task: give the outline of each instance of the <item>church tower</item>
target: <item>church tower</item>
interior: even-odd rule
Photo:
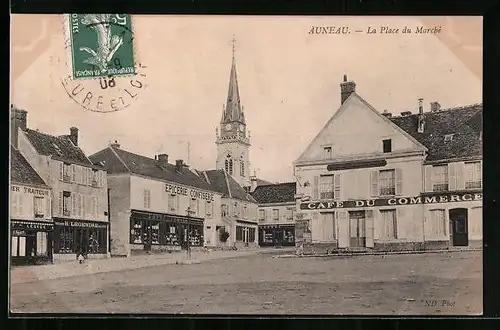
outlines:
[[[247,130],[243,108],[240,101],[235,60],[235,41],[233,37],[233,52],[227,99],[226,104],[223,108],[221,121],[219,126],[216,130],[216,138],[217,152],[216,169],[224,169],[243,187],[248,187],[251,185],[250,178],[250,164],[249,157],[250,139],[249,132],[247,135]]]

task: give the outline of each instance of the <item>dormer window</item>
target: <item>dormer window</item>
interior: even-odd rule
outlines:
[[[322,149],[324,149],[323,155],[324,159],[331,159],[333,155],[333,150],[331,146],[326,146]]]
[[[447,142],[451,142],[453,139],[454,134],[446,134],[444,137],[444,141]]]

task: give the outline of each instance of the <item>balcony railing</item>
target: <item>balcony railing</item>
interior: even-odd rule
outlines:
[[[482,182],[480,181],[467,181],[465,184],[465,188],[468,189],[480,189],[482,185]]]
[[[320,199],[334,199],[334,191],[322,191],[324,192],[320,192]]]
[[[433,187],[433,191],[436,192],[448,191],[449,189],[449,187],[447,183],[445,184],[434,184]]]
[[[384,188],[380,188],[380,196],[390,196],[395,195],[395,187],[382,187]]]

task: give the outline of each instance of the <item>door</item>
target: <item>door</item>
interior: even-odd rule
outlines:
[[[350,234],[350,247],[366,247],[366,230],[365,215],[365,211],[353,211],[349,213],[349,220],[350,226],[349,224]]]
[[[463,208],[457,209],[451,209],[449,212],[450,221],[451,225],[452,242],[453,246],[468,246],[468,224],[467,209]]]

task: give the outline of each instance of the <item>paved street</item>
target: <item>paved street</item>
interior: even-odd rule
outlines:
[[[16,284],[11,286],[11,311],[16,312],[167,313],[270,314],[421,314],[433,314],[476,315],[482,313],[482,252],[437,253],[406,255],[311,258],[276,258],[270,253],[207,261],[199,264],[185,265],[168,265]]]

